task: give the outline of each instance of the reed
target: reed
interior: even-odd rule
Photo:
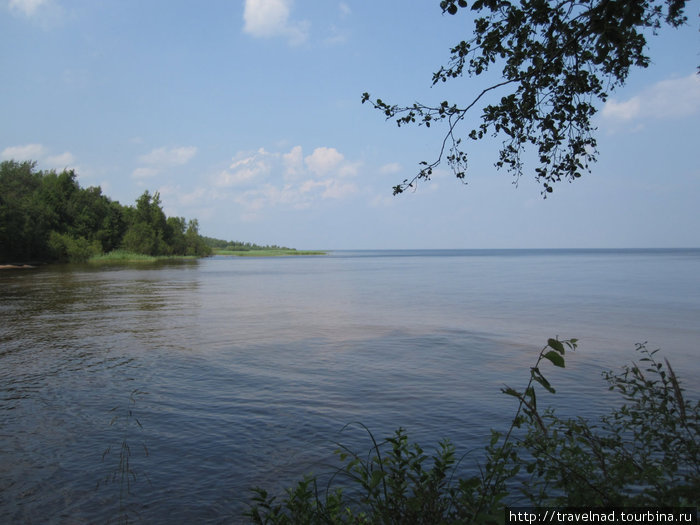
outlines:
[[[92,264],[129,263],[150,263],[160,261],[194,260],[200,258],[200,256],[185,256],[181,255],[167,256],[154,256],[142,254],[119,249],[104,254],[91,257],[87,262]]]
[[[87,262],[95,264],[103,263],[126,262],[155,262],[159,257],[126,251],[126,250],[117,249],[107,253],[91,257]]]

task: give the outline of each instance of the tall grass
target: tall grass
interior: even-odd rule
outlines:
[[[131,252],[124,250],[118,249],[107,253],[91,257],[88,261],[90,263],[100,263],[123,262],[156,262],[157,257],[148,255]]]
[[[131,252],[126,250],[118,249],[105,254],[94,256],[89,259],[88,262],[96,264],[105,263],[139,263],[143,262],[147,263],[159,261],[176,260],[187,260],[200,258],[197,256],[154,256]]]

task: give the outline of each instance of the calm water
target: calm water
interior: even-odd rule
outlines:
[[[327,470],[337,441],[365,451],[369,439],[357,425],[341,431],[346,423],[361,422],[382,438],[401,425],[428,450],[442,437],[450,438],[462,453],[482,446],[489,429],[506,426],[515,403],[499,392],[504,383],[522,387],[539,349],[549,336],[580,338],[579,352],[568,357],[567,369],[546,373],[559,392],[551,398],[565,411],[592,417],[604,410],[611,400],[600,374],[603,369],[618,368],[636,357],[634,343],[648,341],[651,348],[661,347],[694,396],[700,391],[700,362],[697,348],[700,332],[700,250],[630,251],[493,251],[337,252],[325,257],[251,259],[217,257],[187,263],[97,268],[71,266],[0,272],[0,523],[115,523],[124,517],[150,523],[183,522],[239,523],[252,485],[278,490],[306,472]],[[130,494],[120,482],[122,443],[129,445]]]

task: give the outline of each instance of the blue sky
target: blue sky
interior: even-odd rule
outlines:
[[[364,91],[394,103],[466,101],[482,81],[463,78],[431,89],[431,74],[447,61],[450,46],[466,37],[472,26],[467,16],[442,15],[438,1],[293,0],[151,0],[147,1],[85,0],[0,0],[0,159],[36,160],[40,169],[75,168],[82,186],[101,186],[107,196],[129,205],[145,190],[160,192],[166,214],[199,219],[201,233],[214,237],[311,249],[649,247],[700,247],[700,76],[695,74],[700,60],[700,39],[697,16],[689,12],[690,25],[679,30],[665,29],[650,39],[651,68],[633,72],[625,88],[614,93],[597,117],[600,157],[592,173],[572,184],[562,182],[545,201],[533,176],[524,176],[516,187],[511,176],[492,167],[500,141],[483,142],[471,153],[467,186],[462,184],[444,167],[414,191],[393,198],[391,186],[415,174],[420,160],[433,160],[442,137],[440,128],[398,128],[360,100]]]

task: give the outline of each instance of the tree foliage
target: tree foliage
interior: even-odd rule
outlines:
[[[361,102],[369,102],[389,119],[394,119],[399,126],[416,123],[428,127],[437,122],[445,123],[447,127],[437,159],[431,162],[423,161],[417,175],[394,186],[394,194],[401,193],[421,180],[429,180],[433,170],[445,160],[459,180],[466,181],[469,144],[490,136],[503,138],[496,167],[506,169],[514,175],[516,183],[525,171],[524,154],[526,150],[535,149],[539,166],[534,171],[536,180],[542,183],[544,196],[553,191],[553,184],[562,180],[573,181],[589,170],[597,155],[595,129],[591,121],[597,110],[596,104],[606,100],[610,92],[624,84],[632,67],[648,67],[647,38],[664,25],[678,27],[686,22],[685,10],[686,0],[641,0],[629,1],[607,0],[476,0],[469,6],[466,0],[441,0],[440,6],[445,14],[458,15],[470,9],[473,14],[474,29],[471,38],[461,41],[451,49],[448,63],[433,74],[433,85],[464,77],[486,76],[496,68],[500,69],[500,77],[464,103],[446,101],[436,104],[393,105],[364,93]],[[467,123],[467,115],[481,105],[481,124],[475,125]]]
[[[103,195],[99,187],[80,188],[75,171],[67,170],[60,173],[36,170],[36,162],[5,161],[0,164],[0,262],[55,261],[84,261],[95,255],[121,248],[137,253],[151,255],[208,255],[212,251],[199,234],[197,219],[187,222],[184,217],[168,218],[162,210],[159,193],[152,195],[146,190],[137,200],[135,207],[123,206]]]
[[[260,245],[253,243],[247,242],[218,239],[204,236],[203,238],[207,245],[214,249],[229,251],[238,251],[245,252],[267,250],[294,250],[288,247],[275,245]]]

